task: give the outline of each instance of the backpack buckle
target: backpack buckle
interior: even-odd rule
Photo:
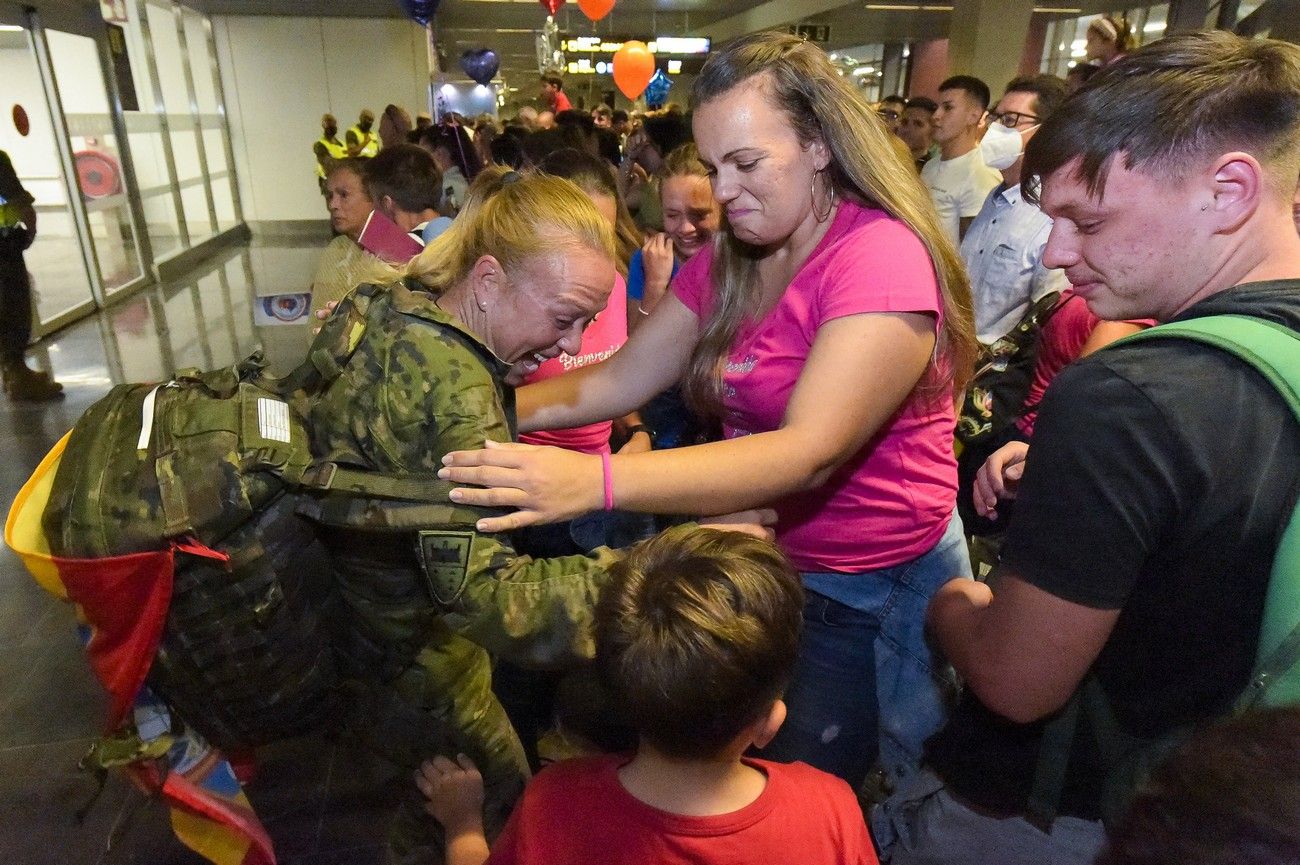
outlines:
[[[335,462],[324,462],[309,467],[302,476],[302,485],[321,490],[329,490],[332,486],[338,467]]]

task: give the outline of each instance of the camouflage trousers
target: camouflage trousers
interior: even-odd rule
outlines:
[[[335,556],[335,580],[344,601],[338,646],[351,699],[348,726],[369,748],[404,771],[407,780],[422,761],[437,755],[467,754],[479,768],[485,783],[485,825],[491,838],[501,830],[530,773],[522,745],[491,688],[491,660],[485,649],[453,632],[429,602],[422,576],[411,568],[393,568],[390,562],[359,561],[355,555]],[[389,840],[393,850],[418,850],[427,846],[441,855],[441,832],[435,821],[425,813],[413,780],[403,786],[403,801]],[[439,861],[417,858],[408,861]]]

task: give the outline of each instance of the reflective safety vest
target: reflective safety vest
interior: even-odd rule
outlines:
[[[4,193],[0,191],[0,228],[13,228],[23,223],[23,217],[19,205],[30,202],[30,197],[18,202],[10,202]],[[7,188],[10,182],[16,185],[20,193],[22,192],[21,186],[18,181],[16,175],[11,175],[11,180],[7,183],[0,184],[0,189]],[[0,154],[3,158],[0,164],[11,166],[7,153],[0,149]]]
[[[336,138],[326,138],[322,137],[316,143],[322,145],[326,150],[330,160],[337,161],[347,157],[347,147]],[[327,172],[326,166],[322,164],[320,160],[316,158],[316,168],[318,176],[322,179],[326,178]],[[313,154],[315,157],[315,148],[313,148]]]
[[[374,131],[368,132],[363,132],[357,124],[347,130],[354,135],[358,141],[365,142],[357,155],[362,158],[371,158],[377,155],[379,151],[379,141]]]

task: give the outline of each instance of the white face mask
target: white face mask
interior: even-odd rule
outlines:
[[[1001,123],[995,121],[990,123],[987,130],[980,143],[980,152],[985,164],[996,170],[1005,170],[1014,165],[1023,153],[1024,139],[1019,131],[1005,126]]]

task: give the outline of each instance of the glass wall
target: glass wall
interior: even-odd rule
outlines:
[[[151,280],[155,265],[239,226],[242,219],[210,22],[203,14],[172,0],[104,0],[101,19],[92,8],[46,0],[0,0],[0,77],[6,112],[15,104],[23,109],[12,118],[0,117],[0,148],[9,153],[22,183],[36,199],[39,235],[27,258],[36,288],[37,333],[44,332]]]
[[[30,29],[8,21],[22,21],[22,17],[0,17],[0,80],[3,84],[5,114],[0,117],[0,149],[8,155],[23,187],[35,198],[37,238],[24,257],[34,287],[34,316],[37,321],[65,320],[94,308],[90,262],[85,256],[67,172],[59,144],[62,133],[56,126],[57,115],[49,110],[44,79]]]

